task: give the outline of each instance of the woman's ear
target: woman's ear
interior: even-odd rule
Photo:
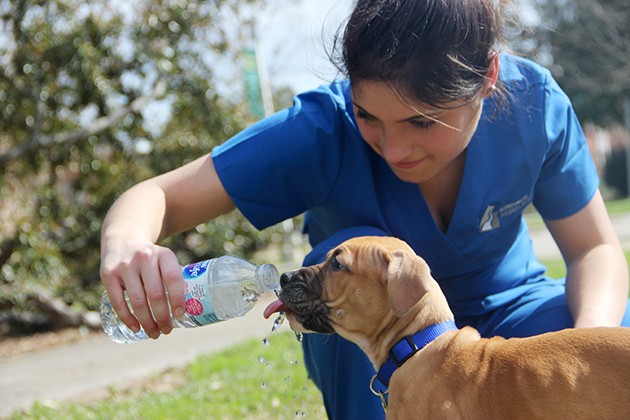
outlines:
[[[489,96],[493,93],[496,88],[496,84],[498,79],[499,73],[499,55],[497,52],[493,57],[490,65],[487,72],[482,90],[482,95],[484,98]]]

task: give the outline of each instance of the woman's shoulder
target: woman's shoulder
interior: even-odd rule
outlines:
[[[329,83],[323,84],[316,88],[299,93],[294,100],[294,105],[301,102],[322,104],[326,103],[330,104],[334,104],[339,107],[345,109],[351,101],[350,86],[349,81],[343,79],[335,80]]]
[[[500,57],[499,72],[500,70],[500,80],[508,90],[513,92],[521,90],[531,89],[532,87],[544,85],[548,84],[553,79],[549,70],[541,65],[529,59],[520,56],[504,53]]]
[[[353,126],[355,125],[352,113],[352,106],[350,88],[350,83],[344,80],[339,80],[327,84],[323,84],[316,88],[304,91],[296,95],[291,106],[283,111],[283,116],[282,121],[291,120],[298,122],[300,121],[306,124],[313,124],[329,127],[333,126],[348,125]]]

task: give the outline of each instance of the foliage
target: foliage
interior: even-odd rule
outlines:
[[[139,180],[167,171],[205,153],[252,121],[239,98],[223,100],[218,89],[217,62],[237,64],[238,34],[221,23],[227,16],[238,22],[240,10],[265,0],[156,0],[150,1],[0,0],[0,173],[0,311],[36,311],[30,298],[33,290],[44,290],[80,310],[96,309],[97,293],[83,293],[98,290],[99,233],[104,215],[117,196]],[[260,234],[240,216],[231,215],[168,241],[183,263],[230,252],[248,256],[259,246],[277,236],[277,230]],[[239,73],[231,72],[238,83]]]
[[[290,331],[270,337],[267,347],[258,339],[250,340],[219,353],[200,357],[182,371],[168,372],[155,378],[155,386],[132,392],[128,390],[113,390],[107,399],[90,405],[64,404],[57,408],[52,408],[38,402],[28,414],[14,414],[13,419],[68,419],[101,418],[134,419],[139,418],[162,419],[185,418],[240,419],[263,419],[326,418],[320,393],[308,378],[302,360],[301,347]],[[166,392],[155,391],[156,386],[172,382],[174,387]]]
[[[550,67],[554,76],[572,100],[579,118],[583,121],[591,121],[602,126],[608,126],[624,122],[625,101],[630,97],[630,7],[626,0],[535,0],[530,3],[535,6],[536,16],[532,30],[523,32],[513,31],[513,37],[520,39],[515,44],[518,51],[533,56],[542,63]]]

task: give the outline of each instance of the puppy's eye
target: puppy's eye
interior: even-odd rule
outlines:
[[[331,259],[331,268],[336,271],[343,270],[347,270],[347,267],[340,262],[339,261],[337,257],[336,256]]]

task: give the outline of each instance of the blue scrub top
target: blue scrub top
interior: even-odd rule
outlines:
[[[454,213],[445,234],[437,227],[417,185],[401,181],[362,138],[353,115],[349,82],[340,81],[297,96],[292,107],[255,124],[212,151],[213,160],[222,183],[237,207],[255,227],[262,229],[307,211],[305,229],[313,248],[323,242],[329,247],[337,244],[324,242],[341,230],[367,225],[404,240],[427,262],[445,294],[457,320],[478,317],[517,298],[542,276],[545,270],[535,257],[527,226],[522,216],[523,210],[532,202],[544,219],[557,219],[569,216],[584,207],[597,191],[599,181],[584,135],[568,98],[545,69],[527,60],[506,54],[500,57],[500,78],[508,93],[505,102],[496,103],[496,94],[484,100],[483,113],[477,129],[468,147],[464,173]]]

